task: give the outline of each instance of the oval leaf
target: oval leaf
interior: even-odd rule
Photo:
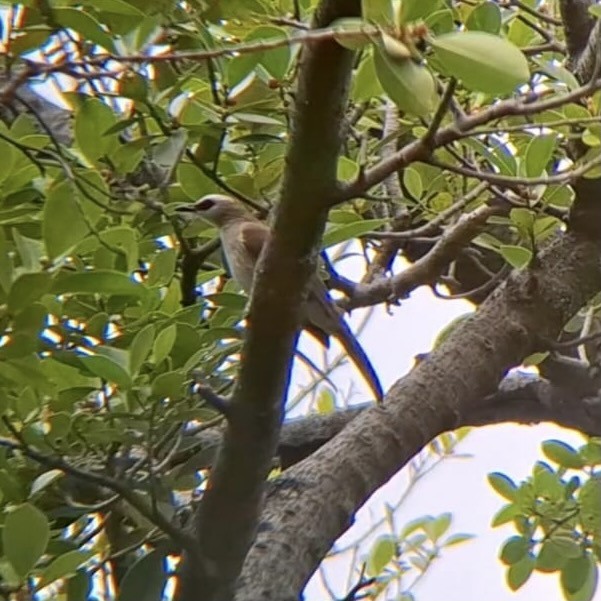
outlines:
[[[509,588],[513,591],[518,590],[529,578],[535,566],[535,559],[530,555],[526,555],[522,560],[510,566],[507,572],[507,581]]]
[[[549,440],[542,443],[542,448],[543,452],[548,459],[563,467],[570,469],[581,469],[584,465],[584,461],[573,447],[559,440]]]
[[[50,528],[46,516],[33,505],[26,503],[7,514],[3,531],[3,548],[6,556],[18,576],[22,579],[26,577],[34,567],[45,551],[50,537]]]
[[[78,204],[77,193],[70,181],[64,181],[53,187],[49,192],[45,203],[43,215],[42,232],[47,253],[50,259],[54,259],[70,249],[88,235],[89,229]]]
[[[121,365],[106,356],[98,355],[82,356],[80,359],[81,363],[92,373],[105,380],[113,383],[123,388],[128,389],[131,385],[131,379],[129,375]]]
[[[445,34],[435,38],[431,42],[436,57],[447,73],[461,80],[466,87],[472,90],[493,94],[511,93],[515,87],[527,82],[530,76],[527,60],[521,51],[511,43],[497,36],[482,31],[467,31]]]
[[[123,273],[105,270],[99,270],[91,272],[72,273],[59,278],[54,283],[52,287],[52,292],[56,294],[74,293],[101,294],[111,294],[129,296],[139,296],[145,294],[146,290],[143,286],[139,284]]]
[[[398,62],[391,58],[383,47],[375,47],[374,62],[377,76],[384,90],[400,109],[412,115],[425,116],[434,110],[436,103],[436,88],[434,80],[429,70],[425,67],[417,64],[411,59],[404,59]]]
[[[155,549],[140,559],[128,570],[123,580],[118,598],[118,601],[161,601],[166,579],[164,555]]]
[[[373,576],[379,575],[394,556],[396,552],[396,540],[392,537],[387,535],[378,538],[372,547],[367,562],[367,573]]]
[[[40,582],[37,588],[41,588],[57,580],[71,575],[75,573],[79,567],[95,555],[95,551],[87,551],[73,550],[57,557],[46,567],[42,573]]]
[[[513,267],[517,269],[523,268],[529,264],[532,258],[532,251],[523,247],[512,245],[502,245],[499,249],[500,253],[507,262]]]
[[[509,565],[513,565],[524,559],[529,550],[530,542],[525,538],[518,536],[513,536],[506,541],[501,551],[500,557],[503,562]]]

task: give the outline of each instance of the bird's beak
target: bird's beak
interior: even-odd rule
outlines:
[[[177,207],[176,206],[175,211],[181,213],[195,213],[196,211],[193,205],[181,205]]]

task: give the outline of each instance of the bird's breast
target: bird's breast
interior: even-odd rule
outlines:
[[[224,252],[229,269],[233,278],[247,294],[250,294],[254,277],[255,263],[237,234],[237,232],[233,232],[224,231],[221,236]]]

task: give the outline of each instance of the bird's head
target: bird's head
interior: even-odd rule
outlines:
[[[211,194],[203,197],[193,204],[185,205],[181,206],[176,209],[178,213],[188,221],[192,221],[196,219],[203,219],[219,227],[221,227],[234,220],[247,218],[248,220],[249,215],[244,207],[239,202],[232,198],[224,195],[216,194]]]

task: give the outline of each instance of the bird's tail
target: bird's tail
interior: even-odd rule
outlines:
[[[376,372],[369,358],[346,322],[342,317],[338,323],[339,326],[336,331],[332,333],[338,340],[348,354],[370,388],[378,403],[382,401],[384,394],[382,387]]]

